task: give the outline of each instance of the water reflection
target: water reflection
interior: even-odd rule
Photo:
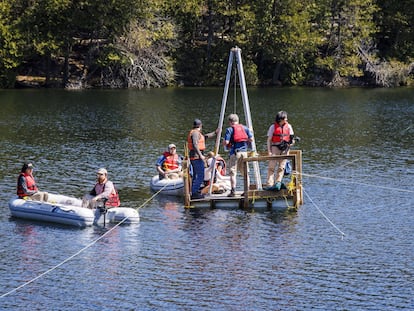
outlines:
[[[0,309],[26,309],[35,305],[37,309],[71,310],[85,308],[100,310],[136,309],[151,310],[254,310],[308,310],[313,308],[321,310],[378,310],[411,309],[413,296],[412,279],[413,262],[409,255],[414,243],[408,237],[412,231],[413,193],[396,190],[410,188],[414,178],[412,152],[414,110],[412,89],[378,90],[359,89],[337,90],[307,89],[249,89],[249,97],[258,150],[265,150],[266,132],[277,111],[286,110],[297,134],[302,138],[299,146],[304,152],[304,189],[322,211],[346,234],[344,240],[307,199],[297,213],[262,210],[246,211],[235,209],[184,209],[183,202],[176,198],[158,196],[150,201],[149,180],[155,173],[155,160],[169,142],[174,142],[182,154],[185,139],[195,117],[202,118],[206,132],[216,129],[223,89],[173,89],[142,91],[93,90],[82,92],[54,90],[0,91],[0,161],[0,189],[3,194],[0,217],[0,262],[3,293],[44,272],[91,244],[74,258],[57,269],[0,301]],[[24,159],[35,162],[37,180],[41,189],[56,193],[64,191],[79,197],[93,186],[97,167],[106,167],[119,191],[123,206],[139,208],[141,219],[140,225],[95,227],[81,229],[9,219],[7,204],[9,197],[15,193],[16,177]],[[244,117],[238,104],[235,112]]]

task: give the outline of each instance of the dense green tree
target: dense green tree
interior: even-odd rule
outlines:
[[[414,22],[414,2],[410,0],[311,0],[307,1],[291,0],[136,0],[113,0],[109,1],[89,0],[3,0],[0,4],[0,79],[3,86],[13,81],[13,74],[30,72],[46,77],[46,84],[58,82],[66,86],[76,78],[80,85],[102,85],[112,87],[155,87],[168,85],[173,81],[187,85],[221,85],[224,79],[229,51],[235,45],[242,49],[246,79],[249,84],[280,85],[346,85],[359,79],[383,86],[406,84],[413,67],[414,45],[414,35],[412,29]]]
[[[141,12],[142,19],[134,19],[129,23],[129,27],[125,30],[123,35],[118,38],[106,49],[108,53],[101,63],[103,68],[103,85],[111,87],[130,87],[139,88],[160,87],[170,85],[175,78],[174,73],[174,64],[170,55],[177,43],[177,32],[175,22],[169,17],[164,15],[164,2],[160,0],[151,2]]]
[[[16,16],[14,16],[11,4],[5,0],[0,3],[0,87],[8,87],[13,86],[17,67],[19,66],[22,58],[22,44],[21,35],[16,25]]]
[[[401,61],[410,62],[414,57],[414,0],[377,0],[377,3],[380,9],[375,16],[375,21],[379,28],[379,32],[377,36],[378,40],[378,46],[381,56],[387,58],[394,58]]]
[[[377,8],[372,0],[325,0],[324,6],[320,4],[320,19],[323,27],[321,29],[324,41],[320,48],[321,53],[317,60],[317,66],[328,75],[328,80],[332,86],[342,85],[347,83],[347,79],[351,77],[356,78],[363,76],[363,62],[357,50],[362,46],[371,46],[377,29],[373,21],[373,15],[377,10]]]
[[[47,85],[48,85],[52,74],[52,62],[57,63],[63,58],[62,68],[64,73],[63,78],[63,84],[67,84],[69,72],[69,58],[73,52],[74,45],[87,48],[86,55],[81,56],[84,72],[98,58],[102,42],[110,41],[122,34],[126,26],[132,18],[137,16],[137,9],[130,0],[116,0],[108,2],[99,1],[65,0],[54,0],[32,1],[17,0],[12,3],[14,7],[19,13],[19,27],[26,41],[25,58],[33,60],[39,59],[42,63]],[[57,70],[59,75],[61,70]]]
[[[265,83],[276,84],[282,83],[289,84],[300,84],[304,82],[308,75],[309,69],[317,53],[317,45],[321,40],[320,36],[316,30],[315,18],[316,4],[312,1],[300,1],[280,0],[268,1],[260,0],[256,2],[256,29],[254,42],[257,50],[257,62],[261,78]]]

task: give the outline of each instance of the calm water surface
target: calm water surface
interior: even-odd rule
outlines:
[[[0,90],[0,198],[0,309],[15,310],[353,310],[414,310],[414,244],[413,240],[414,208],[414,161],[412,144],[414,139],[414,89],[359,89],[337,90],[313,89],[249,89],[249,96],[258,150],[265,150],[266,132],[278,110],[287,110],[296,134],[303,139],[297,147],[303,150],[305,203],[296,214],[264,210],[246,211],[235,209],[184,209],[181,199],[157,196],[150,201],[149,180],[155,174],[154,162],[169,143],[174,142],[182,154],[185,138],[194,118],[202,119],[205,131],[213,131],[217,126],[223,89],[169,89],[145,91]],[[7,202],[14,195],[17,175],[25,160],[34,161],[37,181],[42,190],[80,197],[93,186],[96,168],[105,166],[119,189],[123,206],[139,208],[142,223],[137,226],[74,228],[10,218]],[[227,113],[235,111],[244,119],[239,99],[230,96]]]

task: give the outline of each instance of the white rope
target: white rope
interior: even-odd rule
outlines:
[[[36,277],[28,281],[14,289],[0,296],[0,298],[3,298],[18,290],[35,281],[40,278],[56,269],[72,259],[77,256],[100,240],[118,226],[120,224],[118,224],[112,228],[83,248],[73,255],[69,257],[57,265],[42,273]]]
[[[361,159],[359,158],[353,160],[342,164],[343,165],[336,166],[335,168],[329,169],[322,171],[319,172],[319,174],[324,174],[335,170],[336,172],[339,168],[348,166],[348,165],[358,161]]]
[[[401,188],[397,188],[386,186],[382,186],[371,184],[353,181],[328,177],[317,175],[311,174],[307,174],[303,173],[300,175],[314,178],[318,178],[328,180],[336,181],[344,183],[362,185],[362,186],[366,186],[383,189],[392,190],[403,192],[414,193],[414,190],[403,189]]]
[[[338,228],[322,211],[318,206],[312,199],[306,191],[304,188],[304,193],[305,193],[307,197],[310,201],[316,208],[325,219],[341,234],[341,239],[343,239],[345,235],[345,233]]]
[[[60,263],[44,272],[32,279],[13,289],[6,293],[1,295],[0,298],[3,298],[9,295],[30,284],[53,271],[74,258],[92,246],[115,229],[127,220],[129,216],[128,216],[119,222],[106,232],[100,236],[83,248],[74,254],[64,260]],[[144,206],[162,191],[167,185],[166,185],[158,191],[137,208],[137,210],[138,210]]]

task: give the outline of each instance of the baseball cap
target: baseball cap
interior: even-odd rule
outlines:
[[[200,119],[195,119],[193,123],[194,127],[198,127],[198,126],[202,125],[202,123]]]

